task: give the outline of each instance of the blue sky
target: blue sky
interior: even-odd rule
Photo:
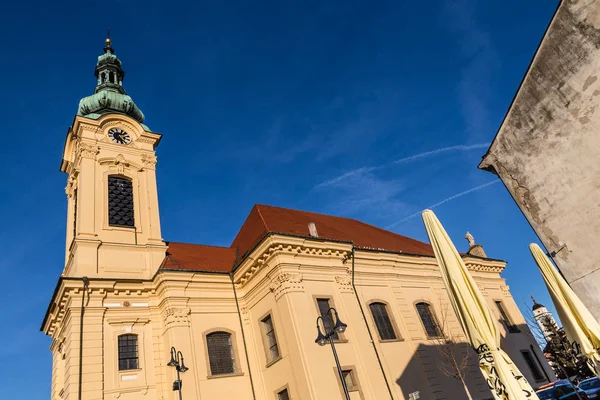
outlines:
[[[164,136],[158,150],[158,183],[163,236],[167,240],[228,246],[255,202],[356,218],[425,241],[427,236],[417,211],[432,206],[460,250],[466,250],[465,231],[470,231],[490,256],[509,261],[504,275],[519,306],[523,307],[532,293],[542,304],[551,302],[527,246],[537,238],[497,177],[476,168],[504,115],[558,2],[479,0],[415,2],[383,1],[234,1],[193,2],[124,1],[84,2],[8,2],[0,15],[0,32],[3,38],[1,115],[3,148],[0,164],[5,184],[1,186],[0,270],[6,282],[0,294],[3,321],[11,327],[0,331],[1,397],[48,398],[51,364],[48,339],[38,329],[64,262],[66,198],[64,192],[66,176],[58,171],[65,135],[81,98],[93,92],[95,59],[101,53],[107,25],[111,27],[114,47],[126,70],[125,88],[145,114],[148,126]]]

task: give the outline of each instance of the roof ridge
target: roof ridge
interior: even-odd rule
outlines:
[[[312,214],[320,216],[324,216],[324,217],[341,219],[348,220],[356,220],[354,219],[349,217],[345,217],[341,216],[322,213],[312,211],[308,211],[294,208],[277,206],[261,204],[255,204],[255,207],[256,206],[285,210],[303,213],[308,214]]]
[[[284,207],[265,204],[255,204],[259,213],[259,215],[265,226],[267,231],[271,232],[270,231],[258,207],[265,207],[269,208],[286,210],[308,214],[312,214],[325,217],[345,220],[352,221],[359,223],[362,225],[371,227],[376,229],[382,232],[391,233],[400,237],[430,246],[431,244],[417,239],[394,232],[390,230],[386,229],[380,227],[354,218],[309,211],[302,210],[288,207]]]
[[[260,210],[260,206],[265,206],[260,204],[255,204],[255,207],[261,220],[263,223],[267,231],[269,231],[268,225],[267,224]]]
[[[231,247],[229,246],[222,246],[212,245],[197,243],[189,243],[173,241],[164,241],[168,244],[179,244],[197,246],[210,247],[214,248],[227,249],[231,249]]]
[[[354,218],[348,218],[363,225],[366,225],[374,228],[380,231],[394,234],[403,238],[411,240],[431,246],[431,244],[414,238],[397,233],[387,229],[382,228],[372,224],[367,223],[363,221],[358,220]]]

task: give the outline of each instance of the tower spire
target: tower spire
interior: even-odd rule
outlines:
[[[108,28],[107,35],[105,41],[104,52],[98,58],[94,74],[97,81],[95,90],[93,95],[81,99],[79,106],[78,115],[84,116],[90,118],[98,118],[100,115],[110,113],[119,113],[128,115],[143,124],[144,120],[144,115],[128,95],[123,87],[123,81],[125,73],[122,68],[122,64],[119,58],[115,54],[112,44],[112,40],[110,36],[110,28]],[[148,129],[145,125],[143,129]]]

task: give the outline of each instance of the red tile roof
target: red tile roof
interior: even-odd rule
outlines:
[[[226,273],[231,271],[236,259],[236,250],[242,260],[268,233],[278,233],[306,237],[310,237],[308,223],[315,223],[319,238],[348,242],[353,242],[358,248],[369,248],[387,251],[433,256],[431,245],[352,219],[339,217],[265,205],[255,205],[229,248],[223,247],[188,244],[173,242],[168,243],[167,255],[161,269],[169,269]]]
[[[245,256],[267,233],[279,233],[309,237],[309,230],[308,225],[311,221],[315,224],[319,238],[341,241],[352,242],[358,247],[380,249],[390,251],[433,256],[433,251],[429,244],[394,233],[353,219],[264,205],[257,204],[253,208],[232,244],[232,248],[237,248],[241,257]]]
[[[172,242],[167,242],[168,247],[165,259],[160,269],[199,271],[228,273],[232,270],[236,257],[236,250],[232,248]]]

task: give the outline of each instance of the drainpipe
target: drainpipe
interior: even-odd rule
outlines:
[[[240,326],[244,348],[245,356],[247,364],[249,375],[250,382],[252,391],[253,399],[256,400],[255,388],[253,383],[252,372],[250,365],[248,352],[246,340],[244,331],[242,318],[239,305],[237,294],[235,286],[233,272],[230,272],[229,274],[231,281],[235,300]]]
[[[80,333],[79,338],[80,342],[79,347],[79,366],[78,389],[78,399],[82,400],[82,372],[83,350],[83,324],[85,305],[85,295],[89,285],[89,280],[86,276],[82,278],[83,286],[81,303],[80,322]],[[89,302],[89,296],[88,299]]]
[[[394,399],[390,385],[387,377],[378,351],[370,328],[359,296],[355,284],[355,247],[353,243],[351,255],[352,257],[352,273],[351,284],[359,306],[366,327],[375,353],[377,358],[378,363],[384,378],[388,392],[390,396],[390,399]]]

